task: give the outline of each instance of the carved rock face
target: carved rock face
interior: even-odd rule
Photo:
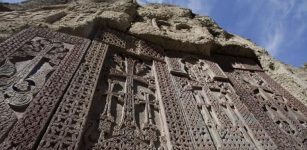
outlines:
[[[210,56],[210,54],[217,53],[228,55],[254,58],[258,60],[260,64],[267,73],[297,98],[307,105],[307,90],[306,71],[302,72],[290,66],[288,66],[276,60],[269,55],[266,50],[258,46],[252,42],[239,36],[231,34],[221,28],[208,16],[200,16],[193,14],[191,10],[174,6],[162,4],[156,4],[141,6],[137,4],[135,0],[103,0],[99,1],[89,0],[51,0],[45,1],[33,0],[21,5],[20,7],[14,6],[12,10],[19,8],[20,11],[11,11],[0,13],[0,41],[2,41],[14,33],[23,29],[29,26],[41,26],[46,27],[73,35],[90,38],[100,28],[110,28],[130,34],[160,46],[168,50],[175,51],[179,51]],[[53,4],[61,4],[59,5],[51,5]]]
[[[159,47],[133,37],[107,29],[99,31],[90,45],[88,40],[39,28],[29,28],[14,36],[0,45],[1,54],[0,65],[0,148],[4,150],[15,149],[129,149],[276,149],[306,149],[307,108],[268,76],[258,64],[253,59],[221,55],[214,55],[210,57],[181,52],[165,51]]]

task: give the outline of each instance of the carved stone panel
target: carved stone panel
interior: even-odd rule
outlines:
[[[168,68],[175,68],[179,66],[185,74],[169,71],[174,75],[172,76],[178,95],[178,101],[182,106],[182,111],[184,112],[187,125],[191,135],[193,144],[196,149],[276,149],[276,146],[269,136],[256,119],[243,103],[242,104],[231,85],[228,81],[226,76],[216,63],[213,62],[209,59],[186,54],[177,54],[169,54],[167,60],[170,67]]]
[[[139,149],[167,149],[166,145],[167,141],[164,124],[162,120],[162,115],[163,107],[160,105],[161,101],[158,96],[157,84],[153,67],[153,59],[160,60],[151,53],[160,53],[149,47],[145,47],[146,43],[141,41],[135,43],[128,40],[122,40],[123,44],[129,46],[129,50],[113,42],[107,41],[98,34],[88,53],[85,58],[85,62],[81,65],[75,76],[51,122],[39,145],[38,149]],[[114,42],[120,38],[127,39],[125,35],[115,39],[116,32],[109,31],[110,36]],[[136,49],[143,54],[135,53]],[[138,45],[139,42],[143,42],[143,46]],[[102,36],[106,33],[102,31]],[[64,118],[69,115],[69,119]]]
[[[273,141],[275,142],[279,149],[306,149],[307,144],[306,141],[307,130],[306,125],[306,107],[297,100],[283,89],[283,88],[279,86],[271,79],[260,69],[253,69],[256,67],[244,68],[238,68],[237,66],[244,66],[246,62],[242,61],[242,59],[238,59],[234,57],[218,56],[217,60],[221,64],[226,64],[225,60],[233,59],[230,61],[226,61],[230,64],[236,64],[236,66],[227,67],[222,69],[227,70],[226,74],[229,76],[231,82],[234,86],[243,103],[245,103],[248,108],[254,115],[256,119],[260,122],[263,127],[270,135]]]
[[[2,109],[0,110],[1,114],[1,127],[0,148],[4,149],[17,147],[25,149],[32,147],[36,139],[39,135],[40,130],[44,127],[57,103],[60,99],[73,74],[77,68],[79,63],[89,44],[89,40],[71,36],[65,34],[53,32],[47,29],[37,28],[30,28],[25,30],[1,44],[2,54],[0,58],[0,102]]]
[[[29,104],[32,100],[35,95],[37,94],[54,71],[60,64],[61,60],[72,50],[73,46],[72,44],[65,43],[57,41],[52,39],[48,39],[40,37],[34,37],[33,39],[27,42],[14,53],[7,57],[0,68],[0,73],[2,77],[0,81],[1,87],[1,93],[0,97],[6,101],[16,113],[18,118],[21,118],[23,113],[25,109]]]
[[[154,77],[153,66],[153,61],[142,59],[141,55],[137,56],[133,56],[134,54],[127,53],[111,47],[108,52],[102,71],[98,84],[96,88],[91,107],[89,113],[89,117],[86,122],[85,134],[83,135],[82,139],[84,143],[80,145],[80,149],[160,149],[166,147],[164,140],[164,130],[161,119],[161,108],[157,94],[156,85],[156,81]]]

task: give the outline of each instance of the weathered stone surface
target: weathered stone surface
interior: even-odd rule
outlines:
[[[193,15],[191,11],[187,9],[184,9],[173,6],[148,5],[144,7],[139,7],[137,11],[138,19],[130,28],[129,33],[141,38],[163,46],[166,49],[174,49],[182,51],[199,52],[204,54],[209,55],[211,47],[212,47],[214,38],[210,33],[206,27],[203,27],[200,21],[196,19],[193,19]]]
[[[99,25],[104,24],[107,26],[112,27],[119,30],[120,31],[125,31],[131,26],[132,18],[132,17],[127,14],[123,12],[109,11],[104,11],[99,15],[98,19],[100,19],[100,23],[98,23]]]
[[[30,8],[24,6],[24,10],[0,13],[0,37],[3,41],[12,34],[29,26],[43,26],[38,30],[30,28],[12,37],[0,45],[0,149],[161,149],[306,149],[307,107],[301,103],[307,104],[307,77],[306,68],[297,69],[277,61],[268,54],[266,50],[243,38],[224,31],[210,17],[194,15],[190,10],[173,6],[156,4],[140,6],[131,0],[114,1],[116,0],[97,1],[88,0],[72,2],[66,1],[60,5],[50,5]],[[93,39],[88,49],[89,40],[51,31],[45,27],[70,34]],[[56,47],[50,54],[48,47]],[[16,108],[25,107],[24,111],[16,110]]]
[[[54,32],[46,29],[29,28],[1,44],[0,71],[0,104],[1,120],[0,149],[6,150],[55,149],[127,149],[131,150],[140,149],[307,149],[306,140],[307,107],[269,77],[259,65],[251,58],[211,54],[211,56],[196,55],[191,52],[176,52],[167,50],[124,33],[107,29],[99,30],[88,50],[89,40]]]

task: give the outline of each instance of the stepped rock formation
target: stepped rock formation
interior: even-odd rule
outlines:
[[[31,1],[18,6],[3,6],[7,11],[0,13],[0,91],[0,149],[144,149],[307,149],[307,75],[306,68],[296,69],[275,60],[262,48],[243,38],[225,31],[221,28],[209,17],[196,15],[191,10],[170,5],[155,4],[140,6],[133,0],[69,1],[54,0],[47,4],[43,1]]]

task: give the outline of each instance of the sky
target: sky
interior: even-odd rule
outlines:
[[[307,63],[307,0],[138,0],[140,4],[151,3],[164,3],[173,4],[192,9],[195,14],[206,15],[212,17],[221,27],[227,31],[241,36],[250,39],[258,45],[265,48],[272,56],[285,63],[298,67],[302,66],[305,63]]]
[[[307,0],[138,0],[139,4],[152,3],[163,3],[174,4],[183,7],[191,8],[195,14],[206,15],[212,17],[221,27],[227,31],[241,36],[250,39],[258,45],[265,48],[272,56],[285,63],[298,67],[302,66],[305,63],[307,63]],[[0,0],[0,2],[11,2],[16,3],[24,0]]]
[[[0,2],[4,2],[13,3],[19,3],[23,1],[26,1],[24,0],[0,0]]]

